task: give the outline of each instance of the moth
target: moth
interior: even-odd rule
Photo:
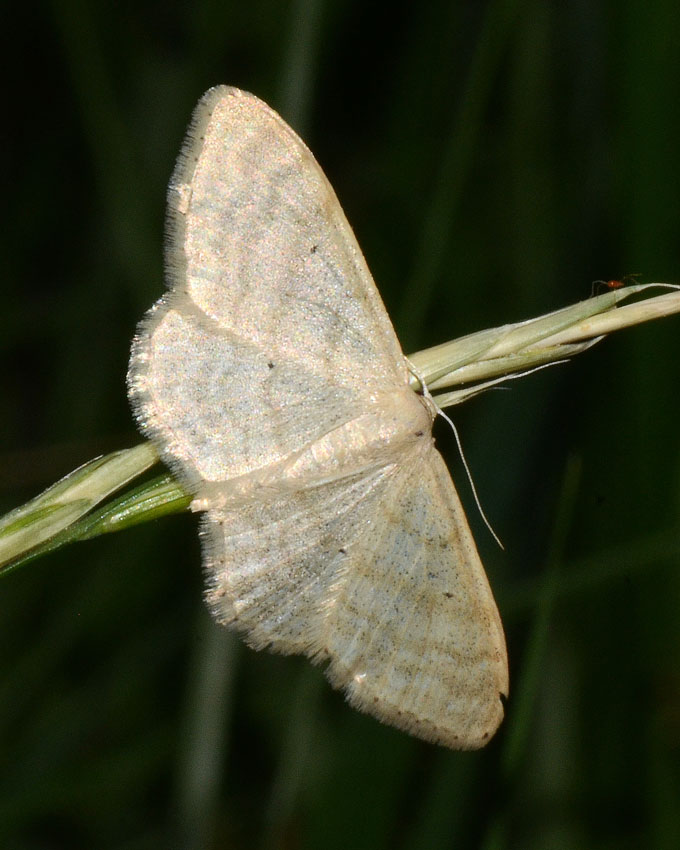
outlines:
[[[192,508],[201,512],[208,605],[219,622],[240,632],[252,647],[304,655],[322,664],[332,685],[343,689],[351,705],[418,737],[453,748],[479,748],[493,735],[503,716],[502,697],[508,693],[507,657],[501,621],[455,487],[432,438],[433,403],[409,387],[409,367],[359,247],[330,184],[307,147],[274,111],[253,95],[233,88],[209,89],[197,106],[168,191],[167,291],[141,323],[133,345],[128,380],[131,403],[142,430],[193,496]]]

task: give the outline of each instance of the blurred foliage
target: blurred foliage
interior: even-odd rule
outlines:
[[[203,608],[197,519],[189,514],[71,546],[10,575],[0,585],[0,846],[13,850],[53,848],[371,848],[677,848],[680,844],[680,621],[678,320],[672,319],[621,333],[571,363],[515,383],[510,393],[490,393],[454,411],[482,501],[507,549],[499,552],[479,522],[447,429],[436,430],[457,479],[506,625],[513,680],[506,721],[485,751],[460,754],[422,744],[348,709],[306,661],[251,652],[212,625]],[[16,6],[1,35],[6,62],[4,156],[6,178],[1,325],[0,509],[9,510],[92,456],[137,443],[123,380],[134,325],[161,292],[164,192],[190,113],[201,91],[220,81],[251,90],[272,104],[303,134],[338,191],[407,352],[496,324],[524,319],[590,295],[592,280],[639,272],[644,280],[679,281],[680,12],[671,0],[578,0],[567,5],[515,0],[416,3],[325,0],[117,4],[54,0]]]

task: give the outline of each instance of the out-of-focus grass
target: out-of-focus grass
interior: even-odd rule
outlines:
[[[573,363],[455,409],[456,419],[484,506],[505,543],[506,553],[496,552],[473,509],[446,429],[436,433],[460,485],[506,623],[513,676],[506,725],[482,753],[451,753],[416,742],[348,709],[305,662],[246,651],[207,621],[201,602],[200,552],[194,516],[176,517],[67,548],[14,573],[0,586],[0,843],[7,848],[332,847],[372,848],[511,847],[676,848],[680,843],[680,596],[678,538],[678,326],[673,319],[620,334]],[[0,420],[0,508],[10,509],[85,460],[136,439],[123,384],[133,326],[160,292],[164,188],[193,104],[204,88],[221,81],[254,90],[300,128],[334,184],[408,351],[472,331],[538,314],[590,295],[590,281],[641,271],[644,280],[676,280],[679,274],[680,161],[677,156],[680,74],[675,5],[668,2],[390,4],[310,0],[281,3],[107,6],[57,0],[44,10],[22,9],[4,33],[8,78],[3,308],[0,312],[4,413]],[[561,506],[566,458],[576,457],[582,471],[571,510]],[[556,517],[568,516],[558,572],[545,578]],[[506,753],[519,710],[526,733],[507,770]],[[521,684],[530,657],[537,659],[528,698]]]

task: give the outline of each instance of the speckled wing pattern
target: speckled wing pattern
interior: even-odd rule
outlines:
[[[142,428],[195,497],[194,508],[206,511],[204,533],[208,599],[216,619],[241,631],[251,645],[323,660],[331,683],[345,690],[351,704],[417,736],[455,748],[479,747],[493,734],[504,714],[500,697],[508,688],[506,650],[499,616],[454,486],[431,437],[432,408],[409,388],[407,364],[364,260],[331,186],[307,148],[277,114],[255,97],[235,89],[220,87],[210,90],[199,103],[169,189],[168,262],[170,289],[144,320],[134,341],[128,381],[131,401]]]

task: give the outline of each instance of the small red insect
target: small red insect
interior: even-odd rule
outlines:
[[[610,291],[617,289],[623,288],[624,286],[637,283],[637,279],[640,275],[640,273],[633,273],[631,274],[627,274],[620,280],[595,280],[592,284],[592,291],[591,295],[595,295],[596,291],[596,287],[600,286]]]

